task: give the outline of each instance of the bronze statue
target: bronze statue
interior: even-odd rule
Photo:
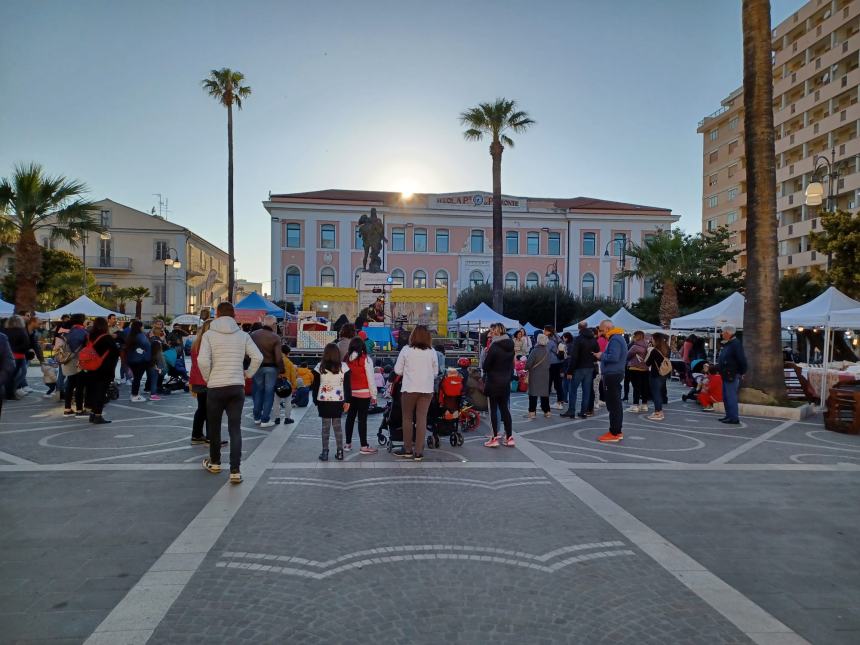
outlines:
[[[374,273],[382,272],[382,263],[380,257],[382,246],[387,240],[384,235],[384,227],[382,222],[377,215],[376,209],[371,207],[370,216],[362,215],[359,220],[359,225],[358,229],[361,237],[364,249],[364,253],[362,265],[362,269]]]

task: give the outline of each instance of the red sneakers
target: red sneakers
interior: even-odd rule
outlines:
[[[500,441],[498,436],[494,436],[484,443],[484,446],[490,448],[495,448],[500,446]]]
[[[623,438],[623,433],[619,433],[616,435],[614,435],[608,432],[598,438],[598,441],[604,443],[616,443],[620,442]]]
[[[504,446],[507,447],[514,447],[515,445],[515,441],[513,436],[512,435],[507,437],[504,440]]]

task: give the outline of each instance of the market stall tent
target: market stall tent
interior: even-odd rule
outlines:
[[[106,317],[112,314],[122,318],[127,318],[127,315],[109,310],[96,303],[86,296],[82,296],[68,304],[55,310],[39,315],[49,319],[58,319],[64,315],[83,314],[89,317],[95,317],[99,316]]]
[[[855,308],[836,311],[831,314],[831,323],[832,327],[840,329],[860,329],[860,307]]]
[[[742,328],[743,322],[745,299],[739,292],[734,292],[724,300],[712,306],[697,312],[671,320],[670,329],[681,330],[715,329],[730,325],[738,329]]]
[[[631,332],[639,330],[649,333],[653,333],[662,330],[659,325],[649,323],[638,318],[631,313],[624,307],[623,307],[610,317],[614,325],[623,329],[627,332]]]
[[[595,328],[604,320],[612,318],[601,310],[598,310],[584,320],[589,328]],[[582,321],[575,321],[574,323],[566,327],[561,331],[565,332],[569,332],[575,335],[578,331],[578,323]]]
[[[464,331],[470,328],[474,329],[485,328],[494,323],[501,323],[508,329],[521,327],[520,322],[497,313],[485,303],[480,303],[476,308],[460,317],[453,320],[448,323],[448,328],[456,330]]]
[[[816,298],[805,304],[782,313],[781,320],[783,327],[794,326],[835,326],[833,317],[836,312],[860,308],[860,302],[849,297],[837,289],[831,286]]]
[[[14,305],[1,299],[0,300],[0,316],[6,317],[11,316],[14,312]]]
[[[284,318],[284,311],[275,304],[270,302],[255,291],[244,298],[234,306],[234,309],[248,311],[262,311],[266,315],[273,315],[277,318]]]

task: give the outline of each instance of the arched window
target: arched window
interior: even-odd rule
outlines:
[[[427,288],[427,275],[425,271],[421,270],[416,270],[413,274],[413,288]]]
[[[443,270],[438,270],[435,275],[435,288],[443,288],[447,291],[449,284],[449,277],[447,272]]]
[[[533,288],[539,286],[539,278],[538,274],[534,272],[527,273],[525,284],[526,288]]]
[[[620,301],[625,301],[625,279],[617,277],[613,280],[612,295],[613,299]]]
[[[287,268],[285,275],[285,292],[289,295],[296,295],[301,293],[301,276],[300,271],[296,266],[291,266]]]
[[[594,275],[590,273],[586,273],[582,279],[581,297],[584,299],[594,299],[595,295],[595,279]]]
[[[592,232],[587,232],[583,234],[583,241],[582,256],[592,256],[596,255],[596,234]]]
[[[538,232],[529,232],[527,235],[527,255],[539,255],[540,251],[540,237]]]
[[[396,287],[403,288],[405,285],[405,274],[403,270],[399,269],[394,269],[391,273],[392,285]]]
[[[335,270],[331,267],[323,267],[320,273],[320,286],[325,287],[335,287]]]
[[[505,277],[505,289],[517,289],[519,285],[519,280],[517,274],[513,272],[508,272]]]
[[[518,232],[514,231],[508,231],[506,234],[506,241],[505,252],[510,255],[517,255],[519,252],[519,236]]]
[[[321,227],[321,239],[320,248],[331,249],[336,248],[336,241],[335,226],[331,224],[323,224]]]
[[[475,270],[470,273],[469,281],[470,283],[470,287],[476,287],[484,284],[484,276],[479,270]]]

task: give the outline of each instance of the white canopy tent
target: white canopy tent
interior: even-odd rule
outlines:
[[[831,324],[834,328],[845,329],[860,329],[860,307],[857,308],[847,309],[836,311],[831,314]]]
[[[111,311],[99,305],[86,296],[81,296],[72,302],[55,310],[40,315],[50,319],[59,319],[62,315],[83,314],[89,317],[106,316],[113,314],[118,317],[127,318],[127,315]]]
[[[734,292],[724,300],[712,306],[697,312],[671,320],[670,329],[677,330],[715,329],[730,325],[738,329],[742,328],[743,322],[745,299],[739,292]]]
[[[496,323],[502,323],[507,329],[514,328],[519,328],[521,325],[519,321],[508,318],[496,312],[484,303],[480,303],[476,308],[460,317],[448,322],[448,328],[460,331],[465,331],[471,328],[476,330],[486,328],[491,324]]]
[[[610,319],[612,318],[601,310],[598,310],[584,320],[589,328],[597,327],[603,320]],[[569,332],[575,335],[578,331],[578,323],[582,321],[577,321],[562,330],[564,332]]]
[[[178,316],[173,320],[172,325],[180,325],[199,326],[202,322],[200,317],[196,315],[192,314],[183,314]]]
[[[14,305],[1,299],[0,300],[0,316],[6,317],[11,316],[14,312]]]
[[[649,333],[662,332],[663,330],[657,325],[641,320],[628,311],[624,306],[610,318],[615,325],[623,329],[627,332],[631,332],[639,330]]]

